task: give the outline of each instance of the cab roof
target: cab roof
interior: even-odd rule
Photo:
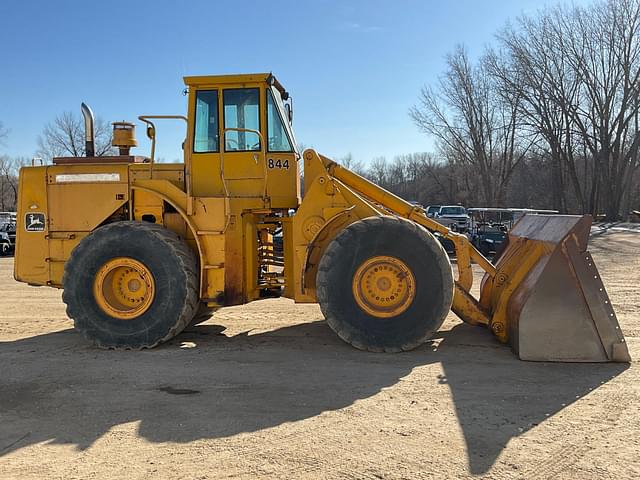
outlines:
[[[284,88],[272,73],[254,73],[250,74],[240,74],[218,75],[186,76],[183,78],[185,85],[198,87],[203,86],[210,86],[234,84],[240,85],[250,83],[266,83],[274,85],[283,95],[287,92]]]

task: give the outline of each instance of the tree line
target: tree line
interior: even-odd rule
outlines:
[[[419,154],[399,157],[388,163],[377,160],[367,169],[366,175],[387,182],[386,186],[397,192],[414,191],[418,201],[429,203],[455,201],[484,206],[521,206],[556,209],[561,212],[603,214],[610,220],[618,219],[640,203],[640,137],[639,122],[640,98],[640,2],[636,0],[606,0],[586,6],[559,6],[521,17],[498,33],[495,42],[475,62],[461,45],[446,57],[446,68],[436,84],[423,87],[418,103],[409,112],[419,129],[436,139],[437,155]],[[406,166],[417,166],[425,175],[407,174]],[[410,185],[415,177],[427,190]]]
[[[389,160],[384,157],[378,157],[368,164],[354,160],[352,154],[338,159],[340,163],[406,200],[415,201],[424,206],[460,204],[469,207],[506,207],[562,210],[555,205],[551,193],[552,171],[548,168],[550,158],[533,154],[528,155],[515,168],[503,202],[488,203],[484,200],[481,184],[475,172],[467,166],[450,163],[433,153],[421,152],[396,156]],[[617,219],[625,217],[632,210],[637,210],[640,205],[640,170],[638,170],[623,200],[620,214]],[[576,214],[593,212],[581,210],[575,202],[563,212]],[[605,212],[601,210],[596,215],[601,218]]]

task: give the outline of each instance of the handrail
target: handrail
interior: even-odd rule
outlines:
[[[436,231],[452,241],[456,247],[456,251],[461,251],[464,262],[458,262],[459,277],[468,292],[472,281],[471,260],[475,262],[490,276],[494,276],[496,272],[496,267],[482,255],[469,241],[466,236],[454,232],[446,227],[427,217],[422,209],[411,204],[355,173],[341,166],[335,162],[323,156],[319,156],[328,173],[352,188],[384,206],[386,208],[403,217],[410,219],[431,230]]]
[[[147,129],[147,136],[152,140],[151,157],[151,163],[154,163],[155,147],[156,140],[155,133],[156,129],[154,123],[148,119],[176,119],[183,120],[188,124],[188,120],[186,116],[180,115],[143,115],[138,117],[139,120],[146,123],[151,130]]]
[[[259,152],[262,154],[263,160],[262,164],[264,176],[263,177],[264,182],[263,195],[263,200],[267,200],[267,180],[266,147],[263,136],[258,130],[242,128],[229,127],[223,129],[222,136],[222,144],[220,150],[220,167],[222,184],[224,189],[225,197],[229,197],[230,195],[224,173],[224,154],[226,147],[226,134],[228,131],[247,132],[258,135],[260,142],[260,148]],[[239,151],[233,153],[246,153],[252,151]],[[256,155],[254,152],[254,158],[257,164],[258,160]]]
[[[154,123],[148,119],[171,119],[184,120],[188,127],[188,120],[186,116],[180,115],[143,115],[138,117],[139,120],[147,124],[147,137],[152,139],[150,163],[149,168],[150,180],[152,177],[152,166],[155,161],[156,129]],[[185,181],[187,198],[191,198],[192,185],[191,184],[191,156],[186,149],[185,152],[184,158],[185,164]],[[185,138],[185,142],[186,142],[188,134],[188,129]]]

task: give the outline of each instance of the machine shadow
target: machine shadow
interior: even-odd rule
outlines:
[[[509,440],[525,432],[620,373],[625,368],[617,365],[538,364],[518,361],[507,348],[495,344],[486,331],[460,324],[438,336],[436,349],[427,346],[408,353],[393,355],[360,352],[340,342],[323,321],[283,327],[277,330],[253,335],[241,334],[230,337],[223,335],[224,327],[208,324],[190,328],[166,346],[151,351],[133,352],[100,351],[87,346],[84,340],[71,330],[9,342],[0,342],[0,409],[1,415],[0,456],[40,441],[74,445],[84,450],[112,428],[128,422],[139,422],[139,436],[153,442],[188,442],[200,439],[228,437],[243,432],[254,432],[350,406],[357,400],[370,397],[411,373],[414,367],[441,362],[445,374],[425,377],[425,386],[420,392],[428,399],[430,385],[445,383],[450,387],[467,446],[471,474],[486,473]]]
[[[524,362],[520,360],[504,345],[496,346],[488,331],[462,324],[442,334],[442,343],[439,349],[439,359],[445,372],[440,381],[450,387],[459,423],[466,442],[470,473],[476,475],[484,474],[488,472],[511,439],[523,434],[612,379],[628,368],[628,364]],[[481,348],[492,348],[493,352],[477,351]],[[486,337],[485,342],[480,342],[480,337]],[[471,344],[480,348],[467,348]],[[466,345],[465,351],[460,350]]]

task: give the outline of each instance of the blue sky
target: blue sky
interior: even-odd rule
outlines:
[[[11,133],[0,153],[32,157],[37,147],[37,137],[46,123],[65,110],[79,111],[80,102],[86,101],[97,115],[109,121],[136,120],[139,114],[183,114],[186,108],[182,78],[186,75],[241,73],[272,71],[293,95],[295,108],[294,127],[298,141],[336,158],[351,152],[357,160],[369,161],[373,158],[433,149],[432,141],[413,125],[406,112],[416,102],[422,85],[435,83],[444,66],[444,56],[458,43],[464,44],[472,55],[479,55],[506,21],[556,1],[524,0],[500,1],[335,0],[295,1],[130,1],[112,0],[99,2],[55,0],[39,1],[3,1],[0,12],[0,119]],[[180,143],[185,129],[178,123],[158,127],[158,155],[167,160],[181,159]],[[137,154],[149,154],[148,145],[140,127]]]

